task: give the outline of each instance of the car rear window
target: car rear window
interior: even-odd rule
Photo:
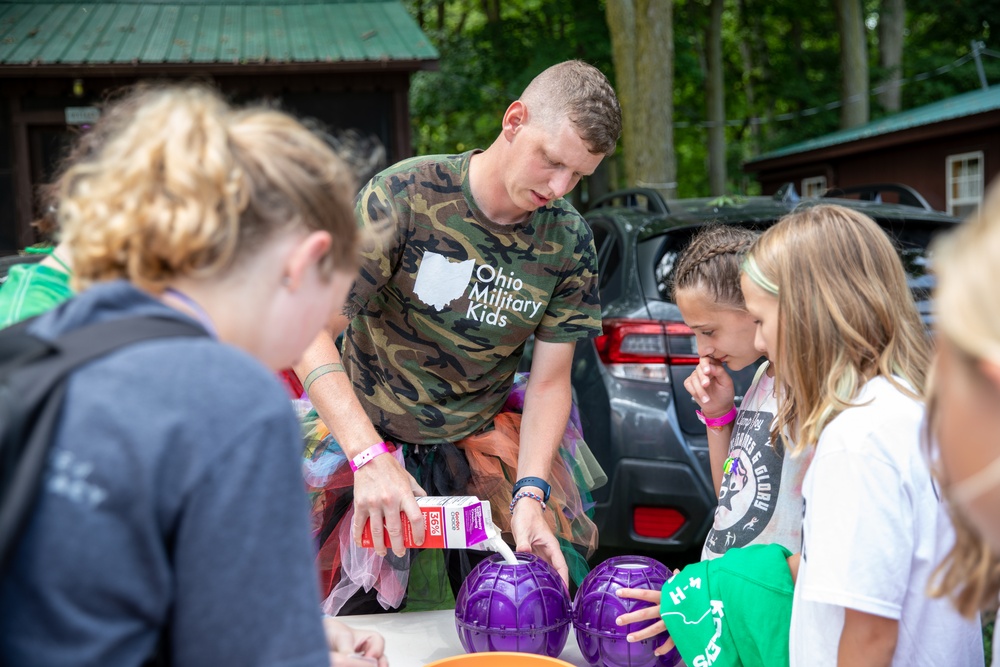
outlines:
[[[936,235],[953,227],[954,223],[946,220],[876,220],[893,241],[899,253],[915,298],[919,301],[928,299],[933,285],[933,280],[929,270],[929,246]],[[672,302],[671,291],[677,261],[694,236],[703,226],[699,225],[673,229],[659,236],[651,238],[641,243],[639,249],[640,274],[647,299]],[[772,224],[756,221],[751,225],[743,225],[761,232]]]
[[[662,301],[672,302],[671,292],[677,262],[695,234],[703,228],[703,224],[673,229],[657,237],[650,238],[642,243],[639,250],[639,260],[646,270],[642,271],[643,287],[647,297]],[[758,222],[751,225],[741,225],[761,231],[774,222],[762,225]]]
[[[666,315],[666,319],[680,319],[679,312],[672,303],[671,290],[676,264],[681,254],[703,225],[673,228],[664,234],[641,241],[637,248],[637,259],[644,292],[653,312],[667,313],[673,311],[674,315]],[[917,307],[926,325],[930,326],[932,314],[930,299],[933,280],[929,270],[928,246],[936,235],[951,228],[954,223],[944,220],[878,220],[879,224],[893,240],[900,254]],[[673,366],[670,371],[678,406],[678,416],[681,429],[690,436],[704,434],[704,427],[697,419],[695,413],[696,405],[682,388],[684,380],[690,372],[690,366]],[[738,372],[731,372],[737,395],[737,404],[752,380],[756,364]],[[763,232],[773,221],[741,224],[748,228]],[[692,335],[689,353],[697,353]]]

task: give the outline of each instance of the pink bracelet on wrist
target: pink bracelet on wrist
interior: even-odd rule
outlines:
[[[392,451],[387,443],[383,442],[379,442],[367,448],[351,460],[348,461],[352,471],[356,471],[379,455]]]
[[[720,428],[733,422],[738,414],[738,409],[734,406],[731,410],[720,417],[716,418],[707,418],[700,410],[696,410],[696,414],[700,421],[708,427],[711,428]]]

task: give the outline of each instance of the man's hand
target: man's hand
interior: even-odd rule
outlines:
[[[557,539],[546,521],[540,503],[526,496],[516,503],[511,522],[511,527],[516,546],[516,551],[521,552],[533,553],[553,566],[568,590],[569,579],[568,566],[562,553]]]
[[[401,511],[411,523],[413,535],[418,544],[422,544],[424,537],[422,516],[414,498],[415,493],[425,494],[394,457],[385,454],[377,456],[354,474],[354,522],[351,530],[356,544],[360,545],[365,522],[370,518],[375,551],[385,557],[384,532],[389,531],[393,552],[403,556]],[[309,389],[309,396],[320,417],[329,427],[334,437],[349,458],[357,456],[380,437],[368,418],[345,373],[329,373],[319,377]],[[336,313],[330,323],[330,329],[319,333],[295,369],[300,378],[306,378],[309,372],[325,364],[342,362],[334,340],[336,335],[346,327],[347,319]]]
[[[365,521],[370,520],[372,537],[376,553],[381,556],[388,554],[384,542],[384,532],[388,533],[394,554],[401,557],[407,551],[403,544],[402,513],[410,523],[415,542],[418,546],[424,542],[424,527],[422,514],[415,500],[415,495],[426,495],[413,478],[393,456],[384,454],[375,457],[355,473],[354,492],[354,523],[352,527],[355,543],[360,546]]]
[[[330,667],[388,667],[388,661],[384,654],[385,644],[384,638],[377,632],[366,630],[355,630],[332,617],[326,616],[323,620],[327,643],[330,654]]]
[[[617,625],[621,626],[644,621],[656,621],[648,626],[638,631],[630,633],[626,638],[629,643],[642,641],[660,634],[666,631],[666,627],[660,615],[661,590],[644,589],[620,589],[615,593],[621,598],[638,600],[650,603],[647,607],[619,616],[616,620]],[[658,656],[664,655],[676,647],[672,638],[667,637],[663,644],[654,649],[654,654]]]
[[[710,357],[702,357],[690,376],[684,382],[684,387],[699,405],[703,414],[710,418],[716,418],[725,415],[734,405],[735,390],[732,378],[720,362]]]

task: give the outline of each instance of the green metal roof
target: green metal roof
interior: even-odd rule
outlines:
[[[71,2],[54,3],[0,2],[0,73],[3,66],[184,64],[199,63],[319,63],[436,61],[439,54],[398,0],[369,2],[362,1],[312,0],[257,2],[253,0],[204,2],[185,0],[162,2],[147,0],[143,2]]]
[[[768,160],[874,137],[912,128],[1000,109],[1000,84],[989,88],[962,94],[937,102],[891,115],[858,127],[842,130],[781,148],[757,157],[746,164],[754,164]]]

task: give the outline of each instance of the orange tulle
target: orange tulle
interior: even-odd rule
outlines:
[[[514,481],[518,480],[517,465],[522,415],[504,411],[495,417],[492,430],[464,438],[456,444],[465,453],[472,471],[471,494],[491,503],[494,524],[502,530],[511,542],[509,504]],[[557,453],[548,480],[552,488],[545,515],[554,533],[568,542],[583,548],[588,559],[597,547],[597,527],[586,514],[580,492],[571,470]]]

